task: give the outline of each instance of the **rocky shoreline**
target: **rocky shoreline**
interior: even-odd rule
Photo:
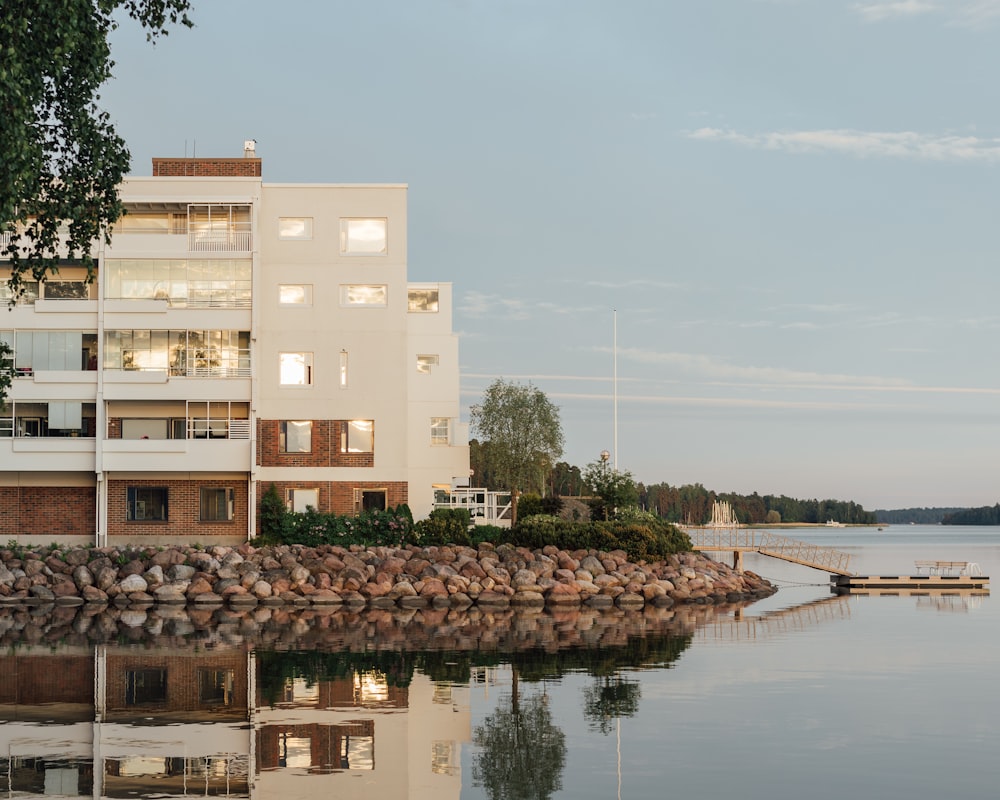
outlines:
[[[31,550],[10,546],[0,550],[0,605],[112,605],[118,607],[173,605],[201,607],[226,604],[234,608],[284,605],[381,609],[579,607],[637,609],[690,603],[711,604],[755,599],[773,594],[778,589],[752,572],[740,572],[697,553],[681,553],[658,562],[630,562],[624,551],[565,551],[551,546],[535,550],[504,545],[422,547],[256,546],[246,544],[230,547],[60,547]]]

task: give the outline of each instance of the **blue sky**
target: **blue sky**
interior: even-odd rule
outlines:
[[[495,377],[534,383],[559,406],[566,436],[565,459],[582,467],[614,445],[614,317],[617,310],[618,466],[644,482],[701,483],[712,490],[856,500],[867,508],[994,504],[1000,419],[998,226],[1000,157],[1000,0],[707,0],[697,3],[662,0],[453,0],[341,2],[195,0],[194,30],[177,29],[153,47],[130,21],[114,37],[115,76],[101,100],[131,147],[135,174],[149,174],[152,156],[240,155],[243,139],[254,138],[269,182],[406,182],[409,186],[409,272],[411,280],[454,282],[465,413]]]

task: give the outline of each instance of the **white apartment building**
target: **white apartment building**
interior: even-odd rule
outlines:
[[[436,495],[469,478],[468,426],[459,421],[458,337],[451,331],[452,285],[407,282],[407,186],[267,184],[261,180],[261,163],[249,142],[243,159],[181,158],[153,159],[153,177],[129,177],[120,189],[128,214],[115,226],[112,243],[97,250],[97,280],[87,285],[84,268],[67,261],[56,276],[36,285],[0,318],[0,339],[13,346],[15,377],[7,403],[0,410],[0,539],[56,541],[234,543],[255,535],[259,498],[273,483],[292,510],[315,509],[345,514],[408,503],[417,519],[431,512]]]

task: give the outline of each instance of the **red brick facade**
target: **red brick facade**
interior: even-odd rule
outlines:
[[[169,479],[116,479],[108,481],[108,512],[107,531],[109,536],[135,538],[146,536],[176,536],[178,541],[193,541],[215,536],[245,536],[248,524],[248,478],[206,480]],[[127,520],[128,492],[129,487],[144,487],[165,488],[167,492],[167,520]],[[201,488],[230,488],[234,490],[234,515],[231,521],[201,521]]]
[[[159,158],[153,157],[152,162],[153,177],[261,177],[261,158]]]
[[[57,487],[16,486],[12,487],[0,487],[0,540],[5,541],[21,535],[77,535],[93,538],[96,532],[96,487]]]
[[[92,655],[79,656],[66,654],[34,656],[13,654],[0,656],[0,706],[43,706],[50,709],[53,704],[71,704],[90,707],[89,717],[93,719],[94,687],[94,659]],[[30,716],[26,708],[24,715]]]
[[[374,467],[374,453],[350,453],[342,451],[341,446],[347,421],[341,420],[312,420],[311,445],[311,453],[283,453],[280,448],[280,420],[265,420],[257,419],[257,465],[263,466],[312,467],[354,467],[369,468]]]
[[[318,489],[319,505],[318,511],[343,515],[352,515],[356,513],[355,502],[355,490],[386,490],[386,507],[395,507],[408,501],[408,489],[406,481],[375,482],[321,481],[274,481],[258,482],[257,492],[258,504],[257,512],[259,522],[259,500],[273,483],[282,498],[288,498],[288,489]]]

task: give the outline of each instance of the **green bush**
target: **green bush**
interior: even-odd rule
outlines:
[[[691,546],[688,536],[672,525],[650,515],[650,519],[639,522],[625,522],[617,520],[603,522],[573,522],[546,515],[535,515],[520,521],[511,532],[509,541],[516,546],[539,548],[549,545],[568,550],[585,549],[595,549],[605,551],[624,550],[632,560],[657,560],[674,553],[689,551]]]
[[[472,541],[469,534],[470,517],[468,509],[462,508],[440,508],[432,511],[429,517],[416,523],[414,531],[414,540],[422,546],[438,546],[450,544],[461,545],[470,545]]]

